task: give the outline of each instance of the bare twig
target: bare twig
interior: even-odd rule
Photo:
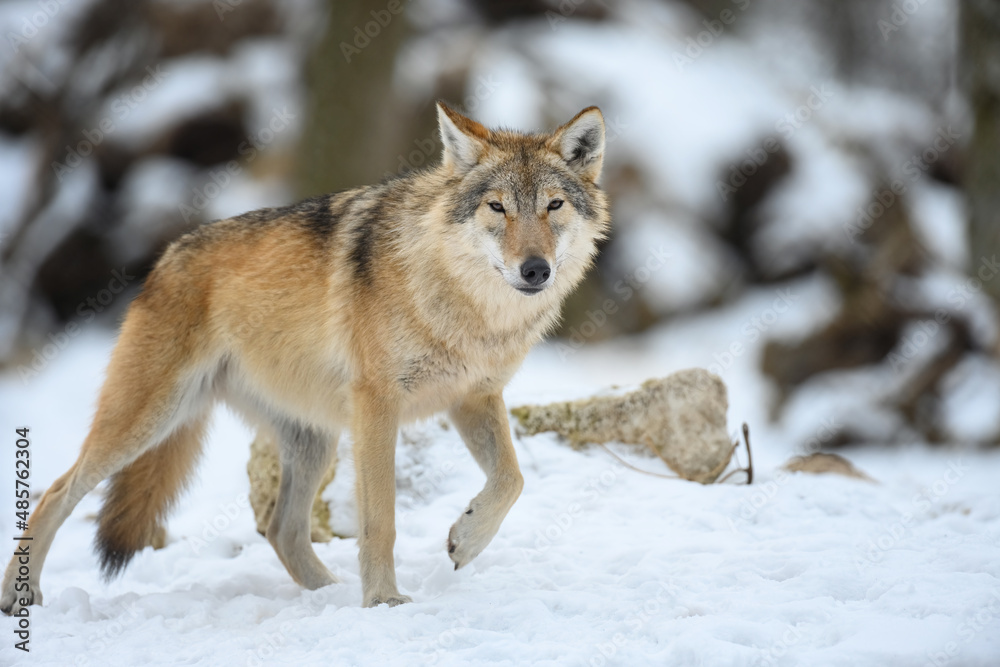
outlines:
[[[717,483],[721,483],[736,473],[743,472],[747,473],[747,485],[752,484],[753,476],[752,454],[749,439],[749,426],[744,422],[742,426],[743,435],[748,457],[748,464],[746,468],[738,468],[731,471],[719,479]],[[738,441],[733,447],[734,451],[733,454],[735,458],[735,450],[739,447]],[[738,457],[737,462],[738,465]]]

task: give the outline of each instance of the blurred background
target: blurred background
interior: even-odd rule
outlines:
[[[603,184],[613,201],[614,231],[586,282],[567,304],[562,328],[548,346],[552,360],[571,365],[598,349],[652,376],[685,366],[706,366],[726,379],[745,413],[758,411],[801,447],[914,441],[995,445],[1000,437],[997,297],[1000,287],[1000,4],[986,0],[623,0],[377,0],[369,2],[306,0],[17,0],[0,7],[0,373],[26,387],[59,362],[61,351],[99,330],[110,336],[164,245],[203,222],[377,180],[438,162],[434,100],[441,99],[489,126],[548,131],[590,104],[601,106],[609,127]],[[650,363],[662,345],[671,345],[671,365]],[[738,382],[738,374],[754,373],[759,383]]]

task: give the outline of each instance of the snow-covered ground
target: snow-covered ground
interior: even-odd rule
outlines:
[[[841,477],[784,474],[779,467],[805,443],[821,445],[852,420],[870,419],[880,388],[902,380],[889,366],[823,377],[799,394],[777,424],[768,421],[773,389],[758,371],[765,339],[799,336],[829,320],[838,310],[836,292],[820,277],[747,292],[729,306],[657,327],[644,336],[601,343],[554,342],[534,350],[507,391],[508,405],[570,399],[697,365],[719,373],[730,388],[729,430],[750,423],[757,475],[753,486],[698,484],[646,476],[626,468],[599,448],[576,453],[549,433],[515,440],[526,488],[493,543],[468,567],[455,573],[444,549],[448,529],[484,480],[454,431],[436,420],[404,428],[398,449],[397,566],[400,588],[416,602],[396,608],[362,609],[356,540],[346,537],[315,548],[342,583],[313,593],[298,589],[254,526],[245,468],[252,434],[220,408],[199,474],[168,524],[167,548],[140,553],[121,579],[103,584],[91,546],[100,495],[86,497],[59,533],[41,578],[45,604],[31,609],[31,654],[15,650],[12,620],[0,618],[0,665],[309,665],[430,664],[994,666],[1000,664],[1000,451],[878,445],[846,452],[878,485]],[[660,316],[703,303],[735,280],[732,258],[705,227],[725,202],[718,187],[769,138],[781,138],[793,159],[792,174],[765,206],[758,249],[770,262],[783,263],[804,238],[808,247],[846,243],[845,231],[875,186],[854,147],[868,146],[892,172],[956,116],[895,93],[844,86],[809,31],[782,29],[783,3],[756,17],[737,1],[737,24],[716,41],[700,16],[678,4],[613,2],[618,18],[606,24],[540,21],[497,31],[428,31],[398,62],[397,84],[430,96],[450,62],[470,60],[467,112],[489,124],[541,129],[554,116],[598,102],[609,118],[609,166],[636,165],[655,188],[655,196],[621,198],[615,221],[620,241],[610,264],[634,275],[664,244],[671,260],[641,280],[644,300]],[[85,435],[114,336],[89,325],[27,382],[15,370],[0,377],[0,544],[14,545],[14,428],[31,427],[32,489],[39,494],[70,466]],[[271,110],[288,103],[297,114],[289,51],[259,43],[238,52],[228,63],[189,58],[121,135],[138,142],[151,127],[185,115],[174,103],[207,104],[217,93],[244,85],[254,91],[250,128],[261,128]],[[964,264],[964,216],[958,191],[924,180],[910,183],[916,229],[942,265],[957,272]],[[128,173],[125,236],[158,208],[174,208],[201,175],[155,156]],[[992,433],[1000,384],[998,365],[976,358],[946,396],[949,433]],[[19,211],[37,140],[0,138],[0,236]],[[337,478],[327,490],[335,531],[351,535],[356,526],[350,442],[344,438]],[[284,199],[285,185],[247,179],[212,202],[211,215],[223,216]],[[921,29],[947,24],[955,2],[923,9],[892,40],[924,45]],[[619,445],[614,450],[646,471],[667,472],[662,462]],[[0,19],[19,21],[37,2],[5,4]],[[420,4],[453,20],[458,2]],[[970,300],[967,309],[989,318],[983,304]],[[939,272],[944,301],[954,286]]]
[[[42,577],[45,605],[31,608],[31,655],[15,650],[11,619],[0,619],[0,665],[267,665],[474,664],[671,665],[1000,665],[1000,494],[996,494],[1000,453],[919,446],[851,450],[848,456],[880,484],[832,476],[788,475],[777,469],[803,440],[791,418],[772,426],[766,419],[768,387],[757,373],[759,343],[740,338],[741,325],[775,298],[764,290],[728,309],[661,328],[641,338],[585,346],[575,351],[552,343],[534,350],[507,392],[508,405],[579,397],[611,384],[628,384],[688,367],[717,365],[730,390],[730,429],[749,421],[756,455],[755,485],[706,485],[646,476],[626,468],[598,448],[576,453],[549,433],[515,440],[526,488],[493,543],[468,568],[455,572],[444,548],[448,529],[484,479],[453,430],[434,419],[405,429],[398,445],[397,566],[400,588],[416,601],[396,608],[362,609],[356,543],[351,537],[315,547],[343,583],[310,593],[294,584],[265,540],[255,532],[245,469],[251,432],[220,408],[197,479],[169,523],[167,548],[140,553],[121,579],[103,584],[91,548],[99,496],[86,497],[58,535]],[[13,428],[32,428],[32,489],[41,491],[69,466],[84,436],[114,337],[92,327],[72,341],[39,376],[24,384],[14,373],[0,377],[0,470],[8,471],[0,491],[0,543],[13,545]],[[339,472],[329,490],[336,530],[349,534],[355,525],[349,443],[343,442]],[[769,333],[792,332],[824,305],[821,287],[803,285],[801,302]],[[660,461],[619,445],[615,450],[643,469],[667,472]],[[744,340],[745,352],[728,360],[724,354],[734,340]]]

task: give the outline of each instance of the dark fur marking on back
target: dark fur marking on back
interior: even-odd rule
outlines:
[[[385,209],[384,190],[376,192],[377,200],[365,213],[363,218],[355,229],[352,237],[353,245],[350,255],[350,260],[354,268],[354,277],[360,280],[370,277],[371,266],[374,254],[374,249],[379,229],[381,225]]]
[[[249,225],[254,224],[259,224],[273,221],[283,215],[283,208],[265,208],[244,213],[233,217],[232,219]]]
[[[328,239],[334,232],[344,212],[364,191],[359,191],[351,194],[341,193],[323,194],[281,207],[264,208],[251,211],[226,219],[214,220],[193,230],[175,242],[176,249],[186,249],[199,246],[217,237],[217,225],[224,223],[238,223],[248,228],[282,222],[285,218],[291,218],[291,222],[297,223],[320,239]]]
[[[332,238],[344,216],[348,213],[354,202],[364,194],[364,189],[349,193],[341,192],[321,196],[306,200],[291,208],[290,213],[297,215],[301,223],[306,229],[314,234],[318,240],[328,241]]]
[[[336,195],[325,194],[310,198],[284,208],[286,214],[298,217],[305,228],[311,232],[322,238],[328,238],[333,232],[340,218],[339,213],[335,214],[331,208]]]

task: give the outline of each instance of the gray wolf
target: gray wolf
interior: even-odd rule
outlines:
[[[373,185],[315,197],[287,207],[260,210],[205,225],[177,239],[163,254],[125,317],[90,430],[75,464],[47,490],[29,520],[31,563],[28,581],[17,582],[17,558],[8,566],[0,592],[0,609],[8,613],[42,600],[38,578],[55,533],[80,499],[103,480],[111,478],[99,517],[96,544],[105,576],[117,575],[152,539],[197,464],[210,407],[220,399],[278,441],[282,468],[278,497],[266,536],[294,581],[311,590],[336,582],[310,544],[309,508],[343,429],[352,430],[357,477],[360,567],[364,606],[409,602],[398,590],[393,562],[395,481],[394,456],[398,425],[445,410],[488,479],[448,532],[448,555],[458,569],[476,557],[493,538],[523,487],[501,392],[527,353],[559,319],[561,302],[583,278],[610,223],[606,197],[598,185],[606,143],[602,113],[589,107],[548,135],[491,130],[439,103],[438,116],[444,156],[437,167]]]

